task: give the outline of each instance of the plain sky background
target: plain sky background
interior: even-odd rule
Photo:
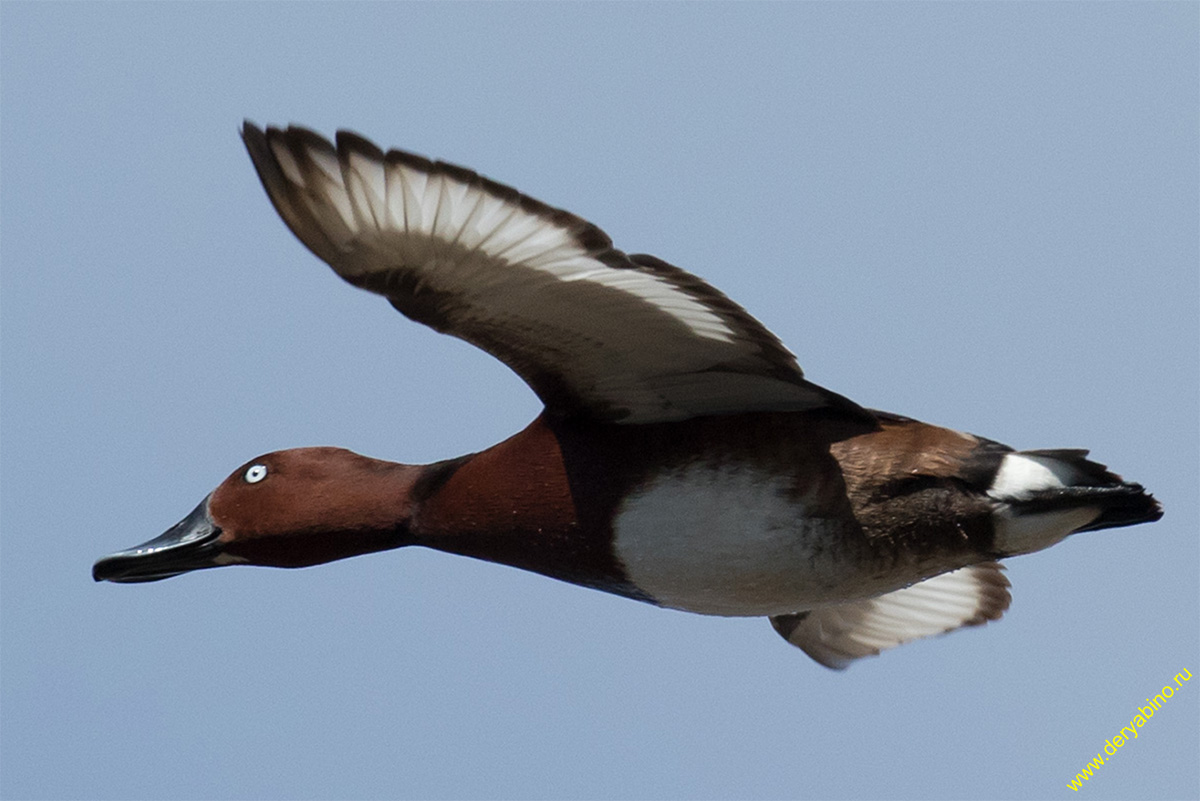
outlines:
[[[0,793],[6,798],[1075,798],[1066,783],[1179,670],[1195,676],[1078,794],[1078,798],[1195,798],[1200,791],[1198,215],[1198,4],[630,4],[4,4],[0,8],[2,619],[0,647]],[[518,378],[485,354],[405,320],[380,299],[346,286],[293,239],[267,201],[236,133],[242,121],[354,129],[376,141],[466,165],[600,224],[623,250],[652,253],[702,275],[744,305],[791,346],[810,379],[865,403],[1026,447],[1079,447],[1155,492],[1167,511],[1158,524],[1080,535],[1046,552],[1009,561],[1014,605],[1000,623],[904,647],[834,674],[778,638],[766,620],[709,618],[662,610],[486,563],[419,550],[395,551],[300,571],[224,568],[142,586],[93,585],[93,559],[160,534],[246,459],[282,447],[336,444],[392,461],[428,462],[487,447],[525,426],[540,406]]]

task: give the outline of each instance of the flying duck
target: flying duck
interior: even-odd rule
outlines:
[[[835,669],[905,642],[1000,618],[1011,602],[1000,559],[1047,549],[1073,533],[1156,521],[1163,513],[1152,495],[1074,449],[1017,451],[991,440],[867,408],[807,380],[790,351],[746,310],[698,277],[650,255],[626,255],[599,227],[462,167],[397,150],[385,152],[355,133],[338,132],[335,144],[302,127],[260,129],[247,121],[241,135],[267,196],[298,239],[349,284],[383,296],[406,317],[481,347],[516,371],[546,408],[526,429],[481,452],[422,466],[387,462],[324,446],[259,455],[239,467],[186,517],[159,537],[95,562],[94,580],[130,583],[159,580],[195,570],[233,564],[300,567],[413,544],[492,561],[653,604],[708,615],[768,617],[778,633],[821,664]]]

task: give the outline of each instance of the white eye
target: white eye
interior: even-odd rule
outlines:
[[[248,468],[244,475],[244,480],[249,484],[257,483],[264,479],[267,475],[268,470],[266,466],[262,464],[255,464]]]

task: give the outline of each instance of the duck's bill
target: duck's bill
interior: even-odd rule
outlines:
[[[205,498],[188,516],[161,535],[145,543],[101,558],[93,566],[93,580],[129,583],[156,581],[194,570],[218,566],[217,558],[221,551],[218,540],[221,530],[213,521],[208,510],[209,499]]]

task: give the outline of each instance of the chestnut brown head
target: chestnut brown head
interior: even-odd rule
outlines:
[[[261,456],[240,466],[185,518],[152,541],[102,558],[94,565],[93,576],[96,581],[135,582],[159,580],[194,570],[233,564],[303,567],[408,544],[410,493],[418,468],[372,459],[341,448],[316,447],[279,451]]]

